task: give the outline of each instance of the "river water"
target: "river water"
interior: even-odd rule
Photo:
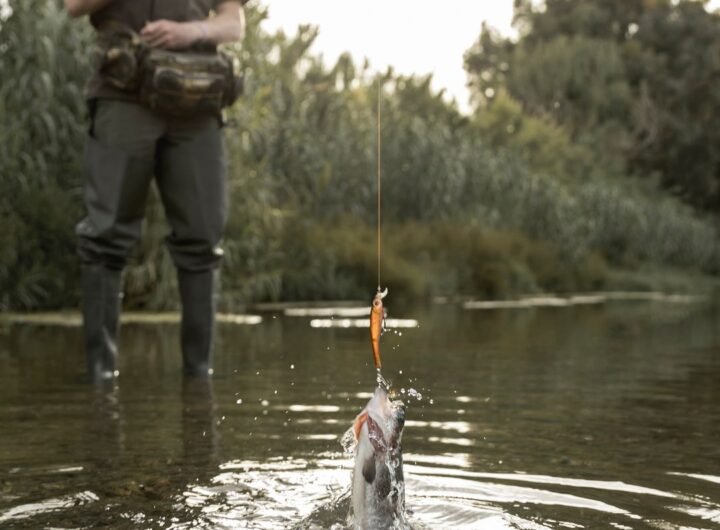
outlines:
[[[409,520],[418,528],[539,529],[545,528],[720,529],[720,310],[712,305],[680,299],[654,299],[546,307],[475,307],[449,303],[415,308],[393,308],[389,297],[390,316],[401,319],[382,338],[384,373],[408,405],[403,439]],[[122,328],[120,377],[116,383],[95,387],[82,383],[83,359],[79,326],[0,322],[0,528],[345,528],[353,457],[344,454],[339,440],[369,397],[376,383],[367,330],[347,312],[263,312],[261,324],[234,323],[228,318],[221,324],[213,381],[181,379],[176,324],[133,321]]]

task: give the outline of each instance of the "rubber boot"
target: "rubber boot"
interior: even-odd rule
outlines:
[[[121,285],[121,271],[108,269],[100,265],[86,265],[82,267],[83,315],[83,323],[88,377],[94,382],[111,379],[119,374],[116,367],[118,354],[117,343],[122,296]]]
[[[212,374],[212,349],[214,340],[216,271],[211,270],[196,272],[178,270],[178,280],[182,309],[181,334],[181,344],[183,359],[183,374],[206,376]]]

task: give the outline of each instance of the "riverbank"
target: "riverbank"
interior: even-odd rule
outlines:
[[[469,296],[437,296],[432,299],[431,304],[455,304],[467,310],[525,309],[532,308],[568,308],[576,306],[601,305],[622,302],[677,304],[698,304],[710,302],[716,298],[710,293],[676,293],[653,291],[608,291],[558,295],[549,293],[519,296],[503,299],[479,299]],[[248,312],[243,314],[219,312],[216,319],[219,324],[240,325],[259,325],[270,315],[281,314],[286,317],[304,317],[309,318],[324,317],[328,321],[334,319],[352,321],[352,327],[363,327],[370,306],[362,300],[342,301],[301,301],[252,304],[248,308]],[[0,325],[33,325],[67,327],[82,327],[82,316],[80,312],[70,310],[53,312],[10,312],[0,313]],[[123,325],[178,325],[182,316],[179,311],[154,312],[150,311],[124,311],[120,317]],[[394,326],[390,320],[388,327],[414,327],[401,320]]]

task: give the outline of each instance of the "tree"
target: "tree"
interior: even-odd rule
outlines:
[[[540,7],[526,0],[516,0],[516,22],[521,32],[517,43],[485,29],[474,46],[466,52],[465,62],[479,111],[490,105],[501,88],[519,102],[527,114],[549,117],[568,130],[574,141],[583,146],[594,146],[600,160],[617,174],[625,167],[629,173],[657,178],[663,187],[694,205],[717,212],[720,206],[720,130],[712,125],[720,119],[720,94],[714,89],[720,72],[720,16],[706,11],[704,2],[689,0],[548,0]]]

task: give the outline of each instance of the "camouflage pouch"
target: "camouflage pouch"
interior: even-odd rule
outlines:
[[[236,75],[234,61],[228,56],[219,52],[176,52],[165,50],[153,49],[144,54],[141,65],[140,101],[151,109],[161,114],[179,117],[191,117],[204,114],[220,115],[223,108],[232,105],[242,92],[242,82],[240,76]]]
[[[242,79],[236,72],[235,62],[229,55],[213,50],[180,52],[148,48],[137,33],[120,24],[109,22],[99,32],[95,55],[96,67],[105,82],[118,89],[137,93],[142,104],[160,114],[186,118],[205,114],[220,115],[223,108],[232,105],[242,93]]]
[[[118,89],[128,91],[136,91],[140,84],[140,63],[143,55],[144,45],[138,35],[133,31],[118,24],[111,24],[103,31],[98,34],[97,44],[94,51],[94,60],[97,70],[105,82]]]

